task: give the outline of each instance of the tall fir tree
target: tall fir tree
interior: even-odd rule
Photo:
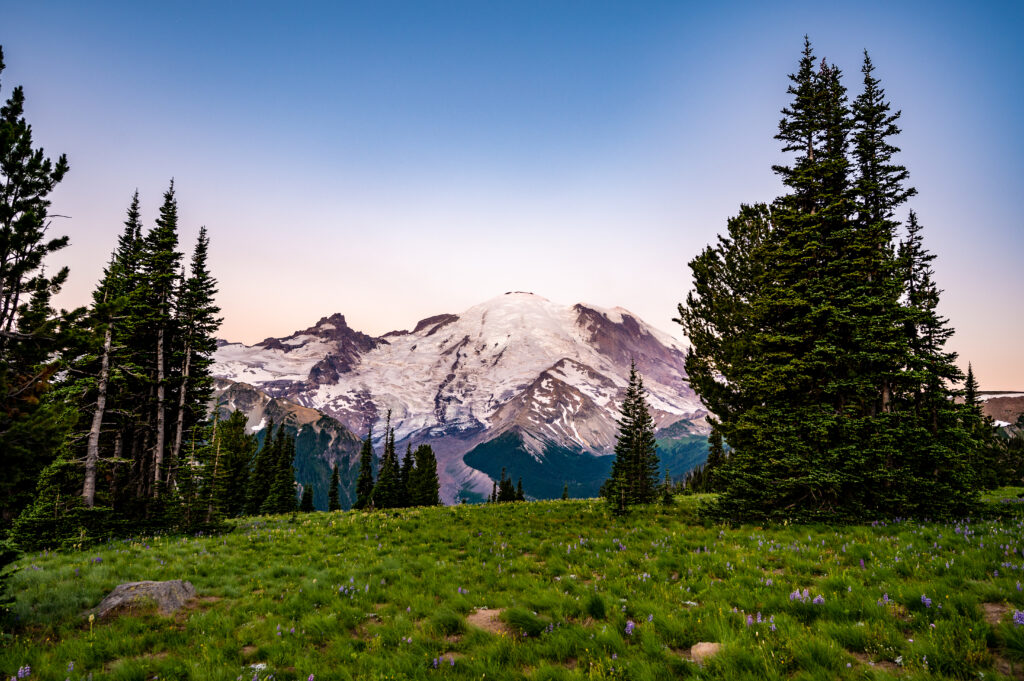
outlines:
[[[217,317],[220,310],[215,304],[216,283],[207,266],[209,241],[205,227],[201,227],[187,277],[182,282],[176,298],[176,323],[177,335],[173,360],[177,368],[177,387],[178,397],[175,426],[170,451],[171,466],[175,465],[180,453],[183,434],[186,428],[204,418],[213,392],[213,379],[210,371],[216,346],[215,334],[222,320]]]
[[[268,495],[261,505],[260,514],[280,514],[296,512],[297,506],[294,463],[295,453],[295,440],[287,432],[283,422],[279,427],[274,443],[274,458],[271,462],[271,480]]]
[[[145,236],[142,258],[142,268],[146,283],[143,303],[148,311],[144,321],[152,341],[151,378],[155,393],[152,409],[154,413],[151,453],[152,496],[157,497],[169,479],[171,470],[165,461],[167,446],[168,389],[172,339],[176,330],[174,310],[176,288],[180,272],[181,254],[178,250],[178,208],[172,179],[164,198],[155,227]]]
[[[401,472],[395,449],[394,431],[390,426],[390,412],[389,410],[385,435],[384,451],[381,457],[378,476],[372,495],[373,504],[374,508],[394,508],[400,505],[402,493],[401,486]]]
[[[68,171],[68,162],[63,154],[55,161],[47,158],[43,149],[34,147],[32,128],[24,116],[25,95],[22,86],[15,86],[0,111],[0,453],[0,537],[8,530],[15,516],[32,500],[36,480],[43,468],[53,460],[76,418],[61,404],[44,398],[61,366],[55,358],[64,346],[63,329],[66,322],[47,303],[68,278],[68,268],[60,268],[51,276],[45,270],[46,257],[68,246],[68,237],[47,237],[51,202],[49,196]],[[0,47],[0,76],[6,67]]]
[[[328,511],[336,511],[341,510],[339,491],[340,479],[338,466],[336,462],[332,468],[332,474],[330,480],[330,485],[328,493]]]
[[[838,68],[816,59],[808,39],[788,91],[791,96],[776,135],[791,162],[772,166],[788,190],[769,207],[744,207],[728,224],[728,234],[690,263],[695,285],[677,319],[691,343],[686,365],[692,384],[713,415],[713,431],[729,443],[730,452],[714,475],[722,489],[718,511],[731,519],[750,517],[852,519],[895,507],[903,514],[947,514],[970,506],[969,469],[955,452],[962,438],[950,414],[950,385],[958,380],[950,355],[941,349],[950,331],[934,311],[938,292],[928,280],[931,271],[911,213],[908,241],[897,252],[895,211],[913,194],[905,167],[895,163],[897,123],[867,55],[862,68],[864,90],[850,107]],[[919,413],[932,410],[931,436],[922,437]]]
[[[247,491],[246,515],[255,515],[259,514],[264,503],[268,498],[275,478],[278,455],[276,446],[277,440],[274,436],[274,424],[271,420],[264,431],[265,435],[261,446],[256,453],[248,482]]]
[[[358,509],[365,509],[371,507],[374,488],[375,486],[373,464],[374,453],[372,441],[372,424],[363,442],[360,454],[360,463],[356,486],[356,498],[353,508]]]
[[[416,449],[413,455],[415,466],[410,473],[410,502],[415,506],[435,506],[440,504],[440,487],[437,469],[436,457],[432,448],[426,444],[421,444]]]
[[[301,500],[299,507],[300,512],[306,513],[310,513],[314,511],[313,494],[313,489],[311,485],[304,485]]]
[[[619,431],[615,448],[615,455],[610,476],[604,487],[604,494],[615,510],[621,513],[631,505],[652,503],[657,499],[660,475],[653,421],[647,405],[643,383],[634,362],[631,366],[629,380],[618,423]]]
[[[414,463],[414,458],[411,446],[411,442],[407,442],[407,448],[401,463],[399,488],[400,490],[400,501],[399,506],[406,507],[416,505],[414,501],[415,494],[412,488],[412,484],[411,480]]]

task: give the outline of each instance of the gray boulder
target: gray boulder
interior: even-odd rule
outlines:
[[[172,580],[168,581],[143,581],[120,584],[93,609],[85,614],[103,618],[110,614],[131,613],[133,609],[143,607],[150,602],[155,602],[159,613],[163,615],[169,615],[175,612],[196,596],[196,590],[190,582],[181,580]]]

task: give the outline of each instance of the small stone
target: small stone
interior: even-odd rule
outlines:
[[[721,644],[713,642],[698,642],[690,649],[690,655],[693,661],[699,664],[719,653],[721,649]]]

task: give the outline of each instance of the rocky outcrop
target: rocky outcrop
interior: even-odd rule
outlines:
[[[134,611],[148,608],[151,604],[155,604],[159,613],[163,615],[173,614],[196,596],[196,590],[190,582],[181,580],[169,581],[143,581],[120,584],[93,609],[85,613],[100,618],[121,614],[130,614]]]

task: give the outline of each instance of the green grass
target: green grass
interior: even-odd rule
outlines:
[[[1013,610],[1024,610],[1024,503],[1005,503],[992,494],[985,519],[949,524],[890,522],[869,526],[716,526],[701,519],[698,510],[705,497],[681,497],[674,508],[644,507],[620,519],[609,514],[601,501],[541,502],[368,513],[344,512],[239,520],[225,535],[204,537],[142,537],[75,552],[33,554],[23,558],[13,582],[19,628],[0,651],[0,672],[6,680],[25,664],[32,667],[31,679],[261,679],[442,679],[832,679],[1019,678],[1024,668],[1024,628],[1011,624]],[[150,611],[95,623],[92,630],[81,614],[122,581],[190,579],[202,600],[171,618]],[[686,657],[697,642],[721,642],[723,650],[701,668]],[[477,608],[501,609],[494,631],[477,628],[468,619]],[[986,622],[984,606],[999,613],[1000,622]]]

